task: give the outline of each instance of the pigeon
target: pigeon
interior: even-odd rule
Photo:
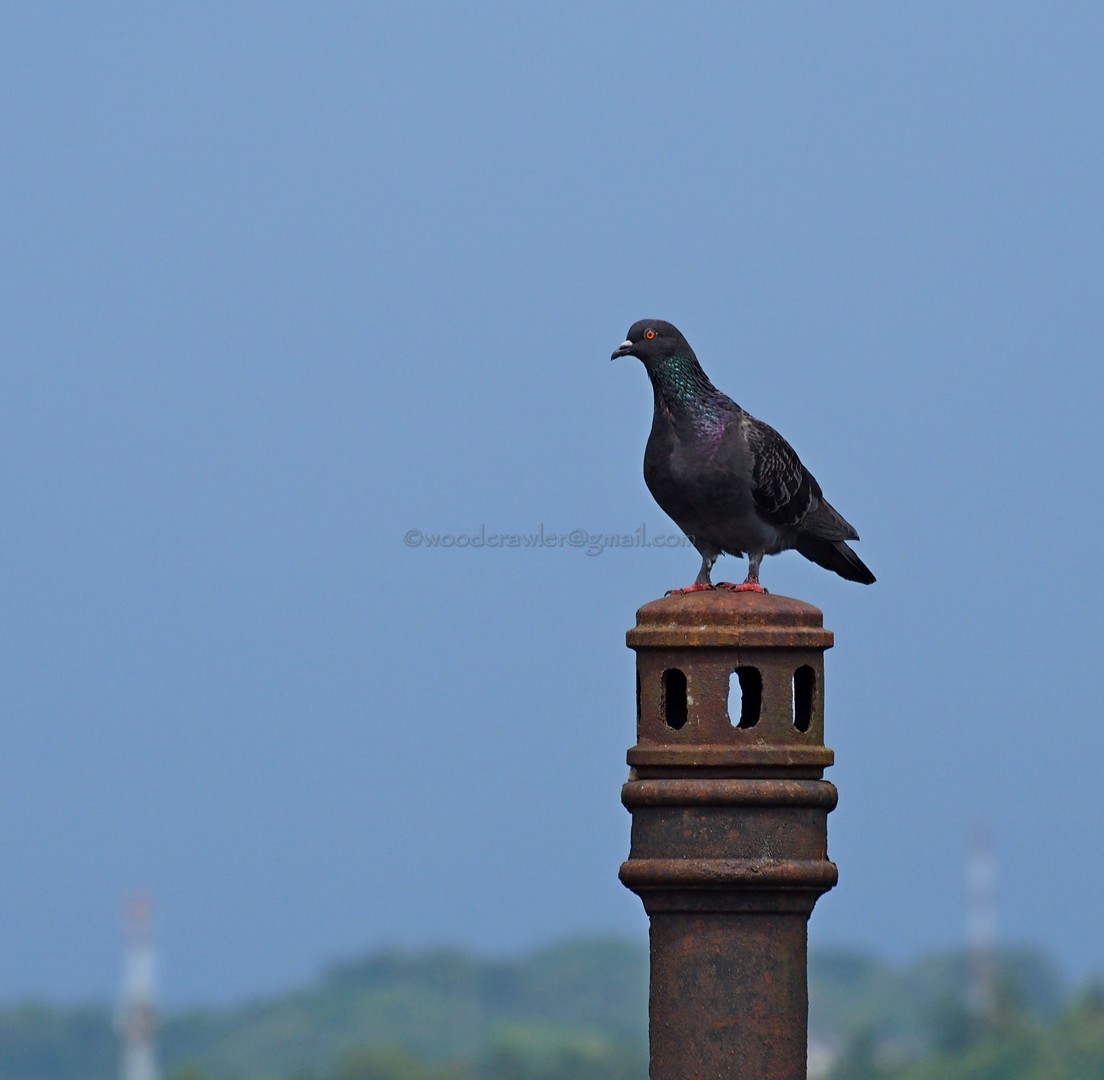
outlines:
[[[656,501],[687,536],[703,559],[695,584],[672,592],[684,593],[721,587],[741,591],[766,592],[758,582],[762,556],[792,549],[846,579],[870,585],[876,578],[846,541],[859,539],[855,530],[823,497],[821,487],[788,443],[772,427],[752,416],[712,384],[682,333],[668,321],[646,319],[634,323],[610,359],[633,355],[643,362],[654,390],[654,415],[643,464],[645,482]],[[719,555],[726,554],[748,557],[748,574],[743,584],[711,583],[711,571]]]

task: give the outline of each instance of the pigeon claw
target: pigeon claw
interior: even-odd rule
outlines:
[[[717,584],[716,588],[722,588],[737,592],[751,592],[765,594],[769,592],[756,581],[746,580],[744,582],[737,584],[729,582],[721,582]]]
[[[695,592],[712,590],[715,586],[704,583],[696,583],[688,586],[669,590],[665,593],[665,596],[678,595],[683,595]]]

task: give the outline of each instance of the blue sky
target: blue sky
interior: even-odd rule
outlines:
[[[1104,971],[1101,897],[1100,532],[1104,14],[1092,4],[752,5],[675,10],[665,5],[9,4],[0,16],[4,287],[0,296],[2,487],[0,818],[4,834],[0,999],[108,997],[118,988],[123,896],[137,886],[153,892],[167,1001],[221,1001],[284,987],[332,959],[377,946],[443,943],[507,952],[582,931],[645,935],[639,901],[616,882],[630,824],[618,798],[633,730],[633,660],[623,641],[638,606],[697,573],[692,550],[412,549],[405,532],[672,532],[640,477],[652,397],[639,363],[607,359],[637,317],[667,317],[685,332],[715,383],[786,435],[863,538],[858,550],[880,581],[862,589],[788,554],[765,561],[764,584],[821,606],[838,643],[827,659],[827,730],[841,802],[829,825],[842,882],[815,910],[810,940],[904,958],[963,941],[969,837],[984,824],[994,835],[1001,940],[1044,947],[1076,978]]]

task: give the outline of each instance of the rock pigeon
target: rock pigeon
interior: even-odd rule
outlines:
[[[635,323],[610,359],[633,355],[643,362],[654,391],[654,418],[644,457],[644,480],[660,507],[672,518],[702,556],[701,568],[694,584],[677,592],[723,587],[743,591],[766,592],[758,582],[762,556],[792,549],[846,579],[870,585],[876,578],[845,541],[859,539],[855,529],[823,498],[820,486],[789,445],[773,428],[753,417],[712,384],[680,330],[667,321],[645,319]],[[722,553],[748,557],[748,574],[743,584],[711,583],[712,566]]]

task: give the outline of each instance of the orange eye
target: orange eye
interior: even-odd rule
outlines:
[[[656,336],[656,331],[650,328],[645,331],[644,337],[649,340],[653,340]]]

